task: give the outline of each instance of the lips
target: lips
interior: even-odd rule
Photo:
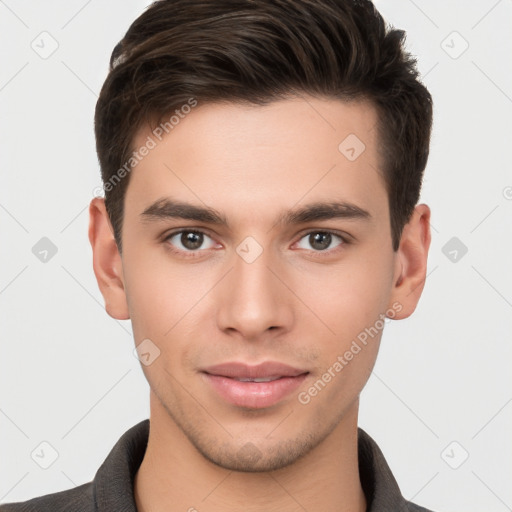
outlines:
[[[220,397],[236,406],[256,409],[269,407],[278,403],[297,388],[304,381],[309,371],[292,367],[282,363],[269,361],[253,366],[237,362],[231,362],[213,366],[203,369],[202,373],[207,383]]]
[[[302,374],[307,373],[307,370],[303,370],[292,367],[282,363],[269,361],[256,365],[251,366],[243,363],[235,362],[224,363],[206,368],[203,371],[209,374],[238,379],[261,379],[268,378],[291,377],[295,377]]]

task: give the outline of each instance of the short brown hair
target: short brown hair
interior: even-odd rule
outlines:
[[[121,232],[126,188],[128,184],[134,137],[145,123],[158,123],[191,100],[202,102],[222,101],[263,104],[294,95],[308,94],[319,97],[349,101],[355,99],[369,100],[376,108],[379,116],[379,138],[383,163],[381,170],[385,180],[389,201],[393,251],[398,249],[403,227],[408,221],[419,198],[423,172],[427,162],[432,121],[432,99],[427,89],[419,82],[415,59],[404,50],[405,32],[387,26],[373,4],[366,0],[157,0],[136,20],[112,52],[109,73],[103,86],[95,109],[95,130],[97,150],[105,192],[105,202],[118,248],[122,250]]]

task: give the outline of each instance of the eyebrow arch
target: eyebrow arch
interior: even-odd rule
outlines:
[[[275,224],[290,225],[339,218],[361,220],[368,220],[372,218],[369,212],[354,204],[346,202],[330,201],[332,202],[316,202],[297,209],[283,212],[278,218]],[[230,227],[226,217],[213,208],[193,205],[189,203],[179,201],[168,198],[158,200],[147,208],[140,214],[143,222],[148,222],[176,218]]]
[[[228,226],[228,222],[225,216],[221,214],[214,209],[209,207],[202,207],[193,205],[189,203],[173,200],[169,198],[164,198],[158,200],[147,208],[140,214],[142,218],[143,222],[150,222],[156,220],[161,220],[177,218],[219,225]]]
[[[336,218],[350,219],[371,220],[371,213],[354,204],[346,202],[341,202],[334,201],[330,202],[318,202],[306,205],[298,209],[289,211],[282,214],[278,219],[277,224],[287,225],[305,223],[315,221],[328,220]]]

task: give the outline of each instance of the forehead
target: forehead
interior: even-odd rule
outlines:
[[[132,170],[126,200],[141,213],[152,202],[167,195],[197,204],[206,204],[238,216],[262,215],[304,202],[324,200],[343,200],[355,203],[374,214],[384,214],[388,204],[384,181],[379,170],[381,166],[377,146],[377,114],[373,106],[365,102],[346,102],[307,97],[276,101],[264,106],[228,103],[214,103],[198,105],[185,114],[174,116],[173,122],[152,128],[146,127],[138,132],[132,148],[137,151],[145,145],[151,148]]]

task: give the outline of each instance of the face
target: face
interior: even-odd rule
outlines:
[[[198,105],[160,141],[148,130],[139,132],[134,147],[141,147],[151,137],[158,142],[132,171],[126,194],[123,227],[122,294],[110,302],[125,300],[137,345],[144,341],[149,365],[142,365],[152,391],[152,406],[178,427],[204,457],[225,468],[252,471],[276,469],[291,464],[332,436],[357,409],[358,397],[374,366],[385,316],[399,317],[402,309],[411,309],[399,296],[396,285],[404,261],[392,249],[388,201],[377,151],[376,112],[370,104],[308,98],[281,100],[264,107],[227,104]]]

